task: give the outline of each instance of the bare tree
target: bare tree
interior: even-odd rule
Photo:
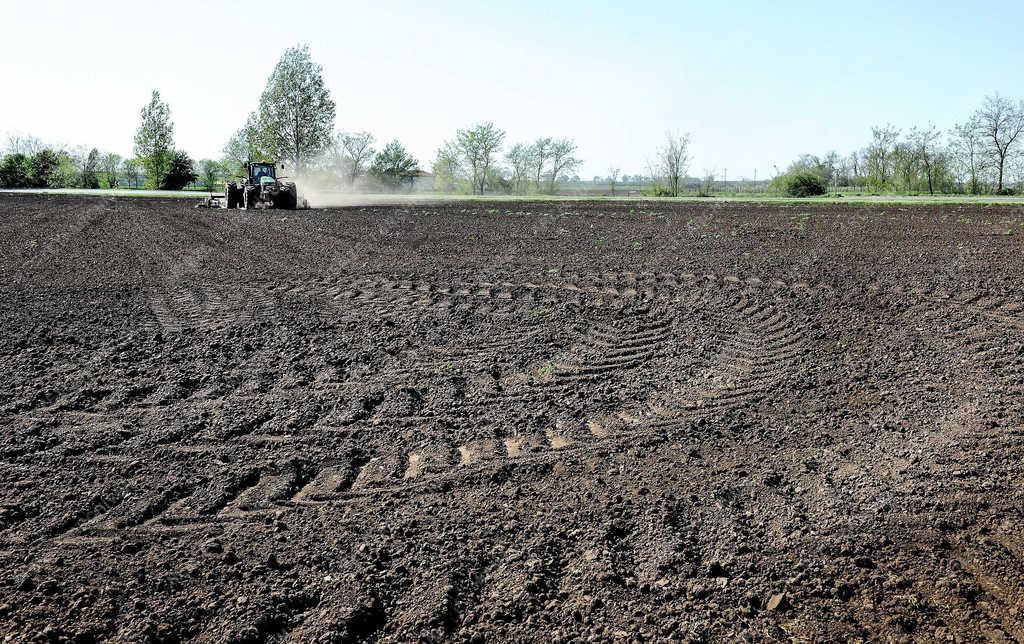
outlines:
[[[355,183],[357,178],[368,171],[369,167],[375,156],[376,152],[373,147],[375,139],[371,133],[363,131],[354,133],[340,133],[335,140],[344,160],[349,184]]]
[[[8,154],[22,154],[26,156],[33,156],[44,148],[41,140],[34,136],[18,133],[12,133],[7,136],[6,150]]]
[[[564,138],[553,141],[550,148],[551,164],[551,171],[549,187],[549,192],[553,193],[558,179],[562,174],[572,172],[578,168],[583,162],[575,156],[577,151],[577,144],[572,139]]]
[[[685,177],[690,159],[688,150],[690,142],[689,134],[678,135],[680,134],[666,133],[666,144],[657,151],[655,171],[664,178],[671,196],[675,197],[679,196],[680,190]]]
[[[523,194],[528,190],[533,158],[531,154],[531,150],[529,144],[517,143],[507,153],[505,158],[511,170],[511,187],[512,191],[518,194]]]
[[[980,125],[973,119],[965,123],[955,126],[951,132],[949,146],[954,165],[961,177],[966,176],[966,189],[971,194],[979,194],[981,190],[980,176],[984,168],[983,143]]]
[[[916,149],[909,140],[906,140],[897,142],[892,151],[893,166],[896,177],[902,185],[903,190],[909,192],[914,190],[915,186],[915,180],[918,176],[919,160]]]
[[[619,178],[620,170],[618,167],[610,167],[608,173],[608,179],[610,184],[612,197],[615,195],[615,187],[617,183]]]
[[[997,190],[1002,191],[1006,164],[1015,143],[1024,131],[1024,102],[1016,105],[1009,99],[996,94],[985,98],[983,105],[975,114],[975,119],[985,142],[985,146],[997,174]]]
[[[701,196],[710,196],[713,190],[716,177],[716,171],[713,169],[705,169],[703,175],[700,192]]]
[[[942,133],[931,124],[927,128],[920,129],[916,127],[912,128],[908,136],[908,141],[923,169],[925,174],[930,195],[934,195],[934,187],[937,169],[939,165],[937,162],[941,153],[938,147],[938,141]]]
[[[847,174],[847,181],[848,185],[855,185],[862,175],[863,170],[862,153],[857,150],[849,155],[846,162],[848,171]]]
[[[531,147],[530,151],[532,158],[532,163],[536,190],[541,193],[541,182],[544,171],[551,153],[552,139],[549,137],[543,137],[537,139]]]
[[[470,171],[472,187],[475,194],[483,194],[487,184],[487,180],[496,154],[500,149],[506,133],[499,129],[491,122],[479,123],[468,130],[458,130],[456,137],[456,143],[463,159]]]

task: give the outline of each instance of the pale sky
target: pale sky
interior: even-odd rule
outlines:
[[[509,8],[486,2],[260,2],[41,2],[6,2],[0,39],[0,133],[23,132],[53,143],[94,146],[129,155],[140,110],[156,87],[171,107],[178,146],[196,158],[219,157],[224,142],[254,108],[272,68],[286,47],[307,42],[338,105],[336,128],[372,131],[381,143],[398,137],[427,168],[442,140],[476,121],[491,120],[508,132],[507,143],[548,135],[576,138],[584,162],[580,176],[604,175],[613,164],[627,174],[642,173],[667,130],[692,134],[692,176],[707,170],[764,178],[803,152],[850,151],[868,143],[871,126],[888,122],[903,128],[931,122],[943,130],[966,118],[989,92],[1024,99],[1024,2],[971,3],[864,1],[843,6],[818,2],[517,2]]]

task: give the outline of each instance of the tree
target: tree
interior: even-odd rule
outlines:
[[[687,169],[689,162],[689,155],[688,151],[690,140],[689,134],[678,134],[666,133],[666,145],[658,149],[655,169],[666,182],[670,196],[675,197],[679,196],[682,183],[685,179]]]
[[[577,146],[573,139],[563,138],[552,142],[551,147],[551,172],[549,188],[549,192],[554,192],[555,185],[559,177],[564,173],[572,172],[579,167],[582,163],[581,159],[576,158]]]
[[[73,154],[78,176],[77,185],[81,188],[92,189],[99,188],[99,180],[97,176],[101,158],[99,150],[95,148],[88,150],[84,148],[80,148]]]
[[[260,142],[275,160],[289,159],[300,172],[310,160],[320,155],[330,145],[334,124],[336,105],[324,83],[321,66],[312,62],[308,46],[304,45],[286,50],[271,75],[260,100],[258,115]]]
[[[912,128],[908,136],[908,140],[925,173],[929,194],[933,196],[941,152],[938,147],[938,140],[942,133],[930,123],[927,128],[920,129],[916,127]]]
[[[231,173],[236,173],[249,162],[273,161],[272,155],[266,153],[261,141],[257,115],[253,112],[248,118],[245,125],[233,133],[222,150],[222,161],[228,166]]]
[[[529,144],[517,143],[506,154],[505,159],[511,169],[510,188],[515,194],[523,194],[528,192],[533,159]]]
[[[951,159],[958,174],[964,181],[967,192],[971,194],[979,194],[981,190],[980,176],[983,170],[984,161],[983,154],[983,143],[980,125],[973,119],[963,124],[956,125],[951,132],[949,145]]]
[[[703,176],[700,186],[699,191],[700,196],[711,196],[713,191],[716,178],[716,169],[704,169]]]
[[[620,169],[616,167],[610,167],[609,170],[608,179],[611,189],[611,195],[614,196],[615,194],[615,187],[619,179]],[[622,178],[625,180],[625,177]]]
[[[32,167],[30,158],[26,155],[22,153],[12,153],[5,156],[0,164],[0,187],[9,188],[21,188],[30,187],[30,180]]]
[[[56,173],[60,166],[60,156],[50,148],[44,148],[35,154],[31,160],[31,185],[38,188],[55,187],[56,180]]]
[[[463,176],[461,153],[456,142],[446,141],[438,150],[432,168],[434,175],[434,189],[443,192],[455,192]]]
[[[900,131],[891,125],[882,127],[872,128],[873,141],[867,148],[865,158],[865,168],[868,186],[877,191],[889,190],[894,173],[894,156],[896,145],[899,139]]]
[[[78,186],[80,179],[80,172],[75,160],[67,151],[62,150],[55,153],[58,162],[56,168],[49,175],[47,187],[56,188],[66,188]]]
[[[7,136],[6,152],[9,154],[21,154],[27,157],[32,157],[44,148],[42,142],[36,137],[18,133],[12,133]]]
[[[210,192],[215,192],[218,187],[223,189],[223,186],[217,186],[223,171],[223,166],[216,161],[209,159],[205,159],[200,162],[200,179],[205,188]]]
[[[470,172],[472,189],[475,194],[483,194],[486,186],[489,173],[496,154],[500,149],[506,133],[499,129],[491,122],[477,124],[468,130],[458,130],[456,137],[456,144]]]
[[[919,160],[916,150],[912,144],[908,141],[898,141],[893,148],[891,153],[894,173],[894,178],[898,180],[900,185],[904,191],[909,192],[915,190],[915,182],[918,176]]]
[[[985,148],[997,176],[997,191],[1002,192],[1007,159],[1009,158],[1016,142],[1024,131],[1024,103],[1014,105],[1010,99],[996,95],[985,98],[983,105],[975,114],[975,120],[982,136]]]
[[[369,172],[383,183],[391,187],[397,187],[405,183],[411,185],[413,179],[419,170],[418,161],[395,139],[385,146],[374,158]]]
[[[547,162],[550,157],[551,151],[552,141],[551,137],[543,137],[537,139],[531,147],[530,152],[532,160],[536,190],[541,193],[541,181]]]
[[[174,127],[171,121],[169,106],[161,100],[159,91],[153,90],[150,102],[142,109],[140,126],[135,136],[135,155],[146,172],[147,182],[151,188],[159,188],[163,183],[173,159]]]
[[[370,133],[364,131],[353,133],[339,133],[336,142],[344,162],[347,179],[350,184],[354,184],[357,178],[366,173],[368,167],[375,158],[376,151],[373,147],[376,138]]]
[[[860,151],[853,151],[847,158],[844,165],[845,169],[844,175],[846,185],[858,185],[861,183],[863,168],[863,153]]]
[[[125,159],[122,163],[121,171],[132,188],[138,188],[139,176],[139,163],[134,159]]]
[[[119,184],[119,172],[121,165],[121,157],[115,153],[107,153],[102,156],[99,164],[101,172],[105,175],[108,187],[113,188],[117,188]]]
[[[165,190],[181,190],[189,184],[194,182],[198,179],[193,161],[184,151],[175,151],[171,156],[171,161],[163,183],[160,187]]]

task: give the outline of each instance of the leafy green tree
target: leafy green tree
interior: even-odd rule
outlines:
[[[866,148],[865,161],[868,187],[877,191],[885,191],[891,188],[896,175],[897,147],[900,136],[900,130],[891,125],[882,127],[872,128],[872,143]]]
[[[169,106],[161,100],[159,91],[153,90],[150,102],[141,110],[141,122],[135,138],[135,155],[146,173],[147,185],[153,188],[160,188],[164,183],[175,155],[173,150],[174,142],[174,126],[171,120]]]
[[[74,159],[77,170],[77,186],[81,188],[92,189],[99,188],[99,180],[97,174],[99,168],[100,158],[100,154],[99,150],[95,148],[88,150],[81,148],[74,154]]]
[[[510,181],[511,191],[517,194],[525,194],[529,186],[529,178],[532,167],[532,159],[531,148],[528,144],[516,143],[506,154],[505,159],[511,170],[511,176]]]
[[[48,187],[55,188],[69,188],[78,186],[80,176],[79,171],[74,158],[66,151],[62,150],[57,153],[59,161],[57,168],[51,175]]]
[[[31,160],[27,155],[20,153],[13,153],[5,156],[0,164],[0,187],[11,188],[21,188],[30,187],[31,183],[31,175],[32,169]]]
[[[376,138],[369,131],[350,133],[339,133],[333,143],[336,150],[335,155],[339,169],[343,171],[348,183],[353,185],[357,179],[367,171],[367,166],[375,157],[376,152],[373,147]]]
[[[471,175],[471,183],[475,194],[483,194],[485,190],[492,165],[505,137],[505,132],[496,127],[492,122],[475,124],[472,128],[458,131],[456,137],[456,145]]]
[[[272,155],[268,154],[261,142],[258,118],[253,112],[248,118],[246,124],[234,133],[222,150],[222,162],[229,174],[236,174],[244,167],[247,162],[273,161]]]
[[[312,61],[307,45],[287,49],[271,74],[260,100],[257,119],[260,146],[276,160],[289,159],[300,172],[309,161],[320,155],[331,144],[336,109],[336,105],[324,83],[321,66]]]
[[[139,178],[139,163],[134,159],[125,159],[122,163],[121,171],[131,188],[138,188]]]
[[[210,192],[215,192],[218,188],[223,189],[224,185],[219,184],[224,173],[224,167],[221,163],[208,159],[200,161],[200,179],[203,186]]]
[[[106,185],[110,188],[117,188],[119,185],[119,173],[121,166],[121,157],[115,153],[105,153],[100,160],[100,169],[105,178]]]
[[[163,183],[160,188],[166,190],[181,190],[189,184],[195,182],[198,178],[193,160],[184,151],[176,151],[172,154],[167,174],[165,175]]]
[[[468,182],[465,178],[461,155],[456,143],[447,140],[438,151],[432,166],[434,177],[434,190],[446,193],[453,193],[464,190],[468,186]]]
[[[57,172],[60,166],[60,156],[50,148],[44,148],[38,152],[32,157],[31,182],[33,186],[38,188],[55,187]]]
[[[419,170],[418,161],[396,140],[385,146],[375,157],[369,172],[387,186],[397,187],[403,184],[411,184],[414,177]]]

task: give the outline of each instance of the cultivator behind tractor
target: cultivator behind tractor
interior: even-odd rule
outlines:
[[[224,196],[212,195],[196,206],[202,208],[268,208],[293,210],[301,207],[307,209],[308,203],[298,197],[296,184],[291,181],[284,181],[277,176],[277,163],[248,162],[246,166],[247,176],[225,184]],[[282,163],[279,168],[285,169]]]

